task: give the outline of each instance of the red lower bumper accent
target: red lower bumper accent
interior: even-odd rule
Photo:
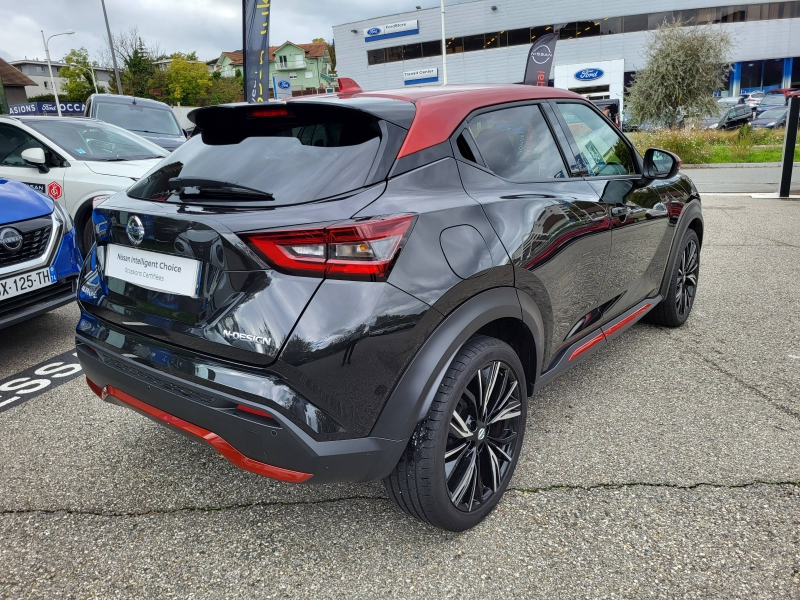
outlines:
[[[211,445],[233,464],[245,470],[261,475],[287,482],[298,483],[306,481],[311,478],[313,474],[293,471],[270,465],[254,460],[245,456],[222,438],[216,434],[163,411],[111,386],[102,388],[87,378],[87,383],[94,393],[105,400],[106,397],[111,396],[149,415],[202,439]]]

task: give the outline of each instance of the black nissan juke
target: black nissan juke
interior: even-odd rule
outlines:
[[[442,86],[367,93],[342,78],[340,94],[253,105],[214,106],[193,111],[196,134],[129,189],[110,198],[93,212],[96,243],[84,265],[78,295],[82,315],[77,328],[77,352],[91,388],[106,401],[124,406],[207,443],[241,468],[288,482],[384,481],[388,494],[404,512],[438,527],[458,531],[477,525],[494,507],[507,487],[522,449],[529,395],[587,357],[642,318],[666,327],[682,326],[691,311],[697,288],[703,224],[699,195],[674,154],[651,148],[643,157],[591,103],[568,91],[519,85]]]

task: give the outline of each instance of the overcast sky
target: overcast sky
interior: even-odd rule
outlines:
[[[106,0],[112,34],[136,26],[146,43],[158,42],[165,53],[196,51],[200,59],[207,60],[218,57],[221,52],[242,48],[241,14],[241,0]],[[46,36],[70,29],[75,31],[74,35],[57,37],[50,41],[51,59],[60,59],[72,48],[86,47],[94,60],[97,51],[104,43],[105,30],[100,0],[53,0],[46,2],[0,0],[0,57],[10,61],[26,58],[45,59],[40,30],[44,30]],[[386,15],[413,9],[418,5],[426,8],[439,5],[438,0],[272,0],[271,42],[276,45],[288,39],[297,43],[306,43],[317,37],[332,38],[332,26],[362,19]],[[464,2],[466,0],[447,0],[447,4]]]

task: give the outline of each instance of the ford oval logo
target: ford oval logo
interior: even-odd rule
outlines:
[[[380,34],[381,30],[381,29],[377,27],[374,27],[367,30],[367,34],[372,36]]]
[[[282,89],[289,89],[291,86],[290,82],[286,81],[282,81],[278,82],[278,87]]]
[[[593,81],[603,77],[604,71],[600,69],[582,69],[584,70],[577,71],[574,76],[576,80],[583,81]]]

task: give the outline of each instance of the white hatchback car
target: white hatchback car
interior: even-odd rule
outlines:
[[[110,195],[129,187],[169,153],[163,148],[122,128],[98,120],[79,117],[64,117],[34,116],[20,117],[0,116],[0,176],[20,181],[59,202],[75,219],[81,251],[85,254],[93,242],[91,219],[92,208]]]

